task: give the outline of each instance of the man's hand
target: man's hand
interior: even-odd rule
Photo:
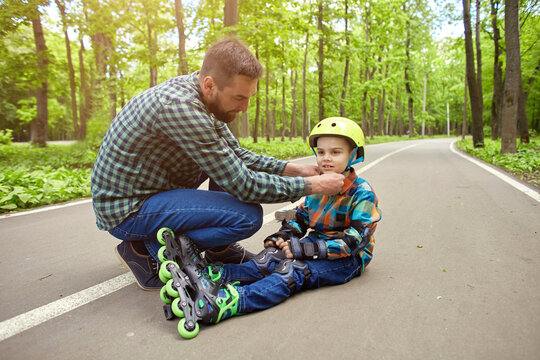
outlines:
[[[344,180],[345,178],[343,174],[329,173],[316,176],[312,176],[305,179],[305,184],[304,195],[314,194],[333,195],[340,193],[344,184]]]
[[[293,254],[289,246],[289,242],[282,239],[283,238],[278,238],[278,240],[276,243],[276,244],[285,254],[287,258],[293,258]]]
[[[318,167],[314,165],[296,164],[288,162],[283,171],[282,176],[288,176],[292,177],[296,176],[307,177],[318,175],[321,173]]]

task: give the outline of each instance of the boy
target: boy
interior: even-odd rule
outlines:
[[[374,242],[373,233],[381,216],[377,198],[367,181],[356,176],[353,165],[364,160],[364,136],[362,130],[354,121],[344,118],[336,117],[325,119],[318,123],[311,132],[309,142],[316,156],[318,166],[322,174],[336,173],[345,175],[345,183],[341,193],[333,196],[321,195],[308,195],[296,211],[296,218],[290,221],[284,220],[280,231],[266,238],[263,251],[244,264],[228,264],[221,267],[208,266],[198,254],[192,242],[185,236],[174,242],[171,235],[159,241],[166,245],[161,253],[163,264],[160,271],[160,277],[165,284],[160,295],[165,303],[169,303],[174,314],[182,318],[177,328],[184,338],[195,337],[199,330],[197,322],[216,323],[233,315],[265,309],[282,302],[300,290],[345,283],[362,273],[371,260]],[[176,255],[172,248],[177,248]]]

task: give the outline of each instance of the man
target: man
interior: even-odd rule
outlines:
[[[139,286],[145,290],[159,289],[162,285],[157,275],[159,243],[156,239],[157,230],[165,226],[192,239],[212,262],[240,262],[249,260],[253,256],[235,243],[254,234],[262,225],[262,209],[259,203],[294,201],[307,194],[316,193],[331,195],[338,193],[345,182],[343,175],[333,174],[320,175],[316,166],[299,165],[256,154],[242,148],[226,126],[239,112],[247,110],[250,97],[256,93],[257,82],[263,71],[262,66],[247,47],[236,39],[224,39],[213,45],[206,53],[200,72],[171,79],[136,96],[127,103],[114,120],[104,138],[93,169],[91,185],[94,209],[99,229],[108,231],[123,242],[116,248],[117,256],[133,273]],[[211,178],[211,189],[216,188],[224,191],[197,191],[202,173]]]

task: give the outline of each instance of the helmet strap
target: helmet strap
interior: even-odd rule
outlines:
[[[358,146],[355,146],[355,149],[350,159],[349,160],[345,170],[341,173],[344,173],[352,168],[352,165],[362,162],[364,159],[364,157],[363,156],[355,160],[356,154],[357,156]]]

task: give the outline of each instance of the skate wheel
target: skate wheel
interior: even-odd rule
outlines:
[[[160,296],[162,301],[166,304],[171,304],[173,300],[171,298],[167,293],[165,284],[161,289],[160,292]]]
[[[162,263],[166,261],[167,259],[164,254],[165,250],[166,250],[166,246],[162,246],[158,251],[158,258]]]
[[[157,240],[163,245],[167,244],[166,243],[166,242],[163,235],[166,231],[170,232],[171,235],[174,239],[174,232],[170,229],[165,227],[160,229],[159,230],[157,234]]]
[[[173,279],[169,279],[165,285],[167,294],[171,297],[174,298],[178,298],[179,296],[178,290],[176,290],[173,286]]]
[[[160,279],[163,283],[165,283],[170,279],[172,278],[172,274],[171,273],[167,267],[168,264],[176,264],[174,265],[178,266],[175,262],[168,260],[165,261],[161,263],[160,269],[158,274]]]
[[[184,318],[179,321],[178,326],[178,331],[181,336],[186,339],[190,339],[196,337],[199,332],[199,324],[195,322],[195,326],[193,330],[190,330],[186,329],[185,325],[186,323],[186,319]]]
[[[175,315],[180,318],[184,318],[185,317],[184,313],[180,307],[179,302],[180,302],[180,298],[175,298],[172,303],[171,306],[172,311],[174,314]]]

